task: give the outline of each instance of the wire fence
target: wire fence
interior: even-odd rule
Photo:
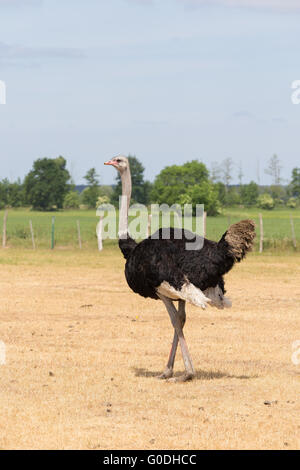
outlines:
[[[102,242],[99,235],[105,228],[103,224],[99,233],[100,218],[95,216],[95,211],[59,212],[54,215],[47,213],[37,213],[26,211],[21,212],[10,210],[0,211],[0,228],[2,236],[2,248],[21,247],[34,250],[44,248],[54,249],[60,247],[76,249],[100,249],[117,244],[117,239],[107,239]],[[255,221],[257,236],[255,242],[254,251],[262,252],[270,250],[281,251],[298,251],[300,246],[300,215],[286,214],[277,218],[275,213],[271,215],[251,214],[251,218]],[[229,213],[223,216],[213,217],[207,217],[206,224],[206,237],[212,240],[218,240],[231,224],[235,223],[244,218],[246,214]],[[149,219],[149,227],[145,231],[145,238],[151,232],[151,219]],[[176,220],[171,218],[171,226],[176,225]]]

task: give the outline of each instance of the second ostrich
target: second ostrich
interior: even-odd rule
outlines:
[[[129,163],[127,158],[121,155],[106,162],[105,165],[111,165],[119,171],[122,183],[122,194],[119,218],[119,246],[126,260],[125,271],[126,280],[130,288],[141,296],[156,299],[161,299],[165,305],[174,328],[174,336],[167,366],[159,378],[175,381],[185,381],[190,380],[196,375],[183,332],[183,328],[186,320],[185,306],[186,302],[205,308],[209,305],[219,308],[230,307],[231,303],[225,296],[224,282],[223,277],[233,266],[235,262],[241,261],[252,247],[255,234],[255,223],[250,220],[244,220],[230,226],[218,242],[202,239],[198,249],[186,250],[186,243],[197,242],[197,236],[181,229],[168,229],[169,235],[167,240],[164,228],[137,244],[128,234],[128,212],[131,195],[131,179]],[[178,377],[173,377],[173,369],[178,343],[179,341],[185,368],[185,373]],[[174,306],[174,301],[178,301],[178,309]]]

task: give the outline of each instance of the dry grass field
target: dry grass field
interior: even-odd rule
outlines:
[[[164,369],[173,334],[169,318],[161,302],[141,298],[130,291],[123,278],[123,261],[117,249],[109,248],[103,252],[62,250],[31,252],[27,250],[8,249],[1,252],[1,280],[0,339],[6,343],[6,365],[0,366],[0,449],[7,449],[250,449],[300,449],[300,365],[294,365],[291,360],[293,342],[300,339],[300,256],[252,255],[227,275],[227,291],[233,302],[233,309],[221,311],[209,308],[206,312],[188,305],[185,332],[198,377],[190,383],[166,383],[154,377]],[[176,360],[176,372],[184,371],[180,351]]]

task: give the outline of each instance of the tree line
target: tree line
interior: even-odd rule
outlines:
[[[272,185],[263,187],[253,180],[248,184],[242,184],[243,173],[241,164],[238,169],[239,185],[232,185],[234,162],[228,158],[219,163],[214,162],[209,170],[203,162],[196,160],[189,161],[181,165],[173,165],[165,167],[155,178],[153,183],[145,180],[144,175],[145,168],[136,156],[129,155],[132,179],[132,201],[147,205],[151,203],[166,204],[170,205],[175,204],[204,204],[208,215],[217,215],[224,207],[228,207],[241,205],[247,207],[254,206],[265,209],[272,209],[277,206],[286,206],[293,209],[300,205],[300,168],[296,167],[292,170],[291,180],[284,185],[281,175],[282,165],[276,154],[272,156],[265,171],[272,178]],[[11,182],[6,177],[0,181],[0,208],[9,207],[32,207],[32,209],[45,211],[62,209],[95,208],[104,203],[110,203],[118,206],[119,198],[122,189],[119,173],[116,177],[116,184],[112,186],[100,185],[100,178],[95,168],[89,169],[84,177],[86,184],[83,191],[78,191],[67,169],[67,161],[63,156],[56,158],[44,158],[35,160],[32,168],[23,180]]]

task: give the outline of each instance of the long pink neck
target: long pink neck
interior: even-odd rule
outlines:
[[[119,216],[119,232],[118,234],[120,239],[127,238],[128,230],[128,212],[130,203],[132,187],[130,170],[129,166],[121,173],[122,191],[121,202]]]

